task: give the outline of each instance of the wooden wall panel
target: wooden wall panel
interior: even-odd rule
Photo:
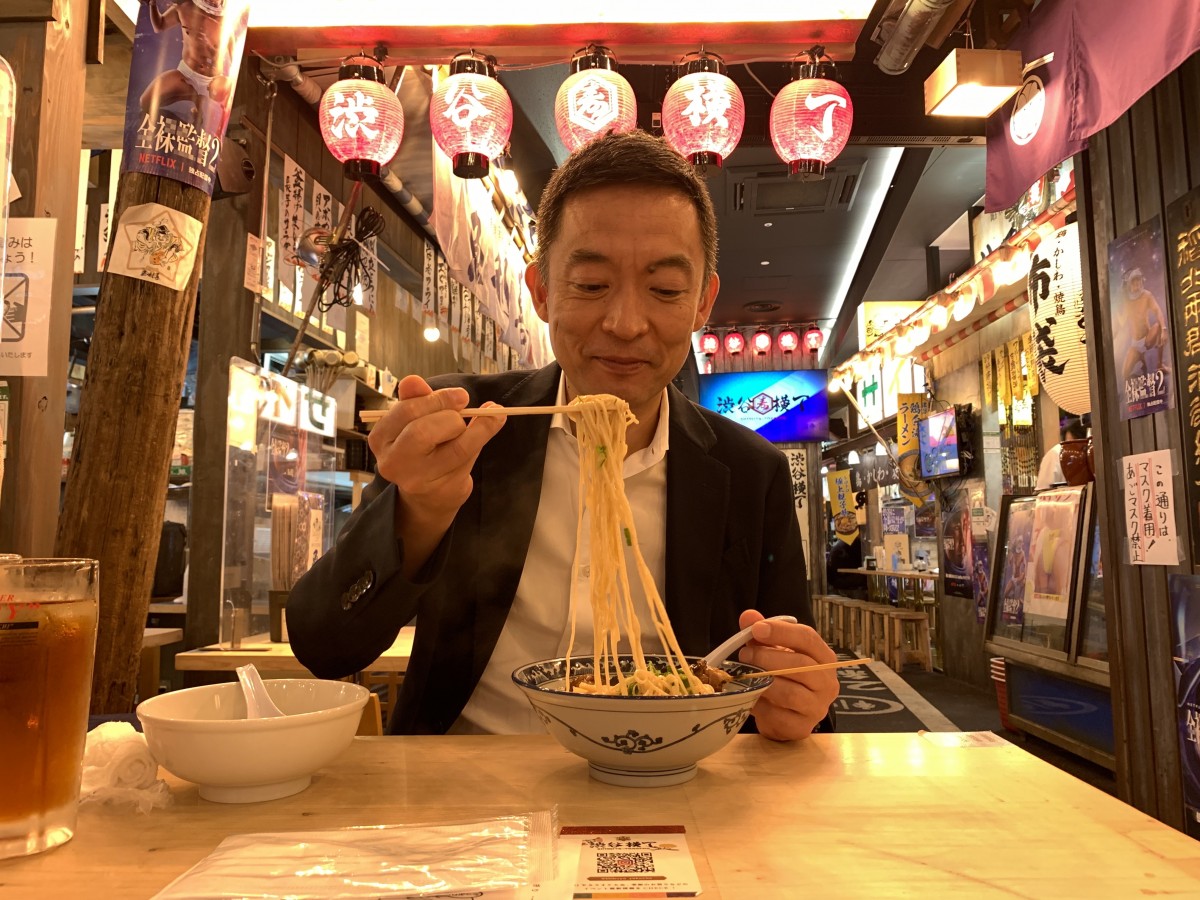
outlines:
[[[1093,389],[1093,428],[1097,444],[1096,459],[1109,461],[1097,474],[1097,501],[1102,512],[1101,535],[1106,567],[1106,592],[1120,792],[1125,800],[1178,828],[1183,824],[1183,800],[1175,705],[1168,585],[1170,572],[1195,572],[1186,516],[1177,516],[1180,539],[1189,556],[1177,567],[1123,565],[1127,555],[1122,510],[1123,493],[1115,462],[1124,455],[1182,446],[1181,404],[1171,411],[1121,422],[1117,401],[1119,387],[1108,355],[1113,339],[1107,266],[1109,242],[1165,210],[1166,206],[1200,182],[1200,58],[1193,57],[1105,131],[1092,138],[1083,169],[1079,217],[1085,228],[1085,278],[1089,304],[1088,337],[1095,381]]]

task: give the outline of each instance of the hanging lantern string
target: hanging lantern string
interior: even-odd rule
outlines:
[[[381,214],[371,206],[362,209],[355,221],[353,234],[336,243],[330,244],[329,253],[321,274],[331,286],[328,296],[320,298],[317,305],[321,311],[328,311],[335,304],[349,307],[354,303],[354,288],[360,284],[365,291],[371,287],[369,274],[361,263],[364,252],[378,260],[377,256],[369,253],[363,245],[366,241],[382,232],[385,223]]]

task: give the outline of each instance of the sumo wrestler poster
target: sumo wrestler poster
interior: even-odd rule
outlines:
[[[135,34],[126,107],[122,170],[168,177],[212,193],[241,59],[250,0],[142,0]]]

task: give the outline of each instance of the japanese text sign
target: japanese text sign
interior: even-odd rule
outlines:
[[[1121,462],[1125,488],[1124,516],[1129,550],[1129,562],[1136,565],[1176,565],[1180,561],[1174,505],[1173,468],[1170,449],[1122,457]]]

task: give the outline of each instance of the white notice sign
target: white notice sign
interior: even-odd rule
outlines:
[[[52,218],[10,218],[8,222],[3,289],[3,320],[0,329],[0,375],[46,376],[48,369],[49,314],[51,305],[56,220]]]
[[[1124,516],[1129,550],[1129,562],[1136,565],[1177,565],[1180,561],[1177,524],[1174,509],[1173,467],[1170,449],[1122,457],[1122,468],[1125,486]]]

